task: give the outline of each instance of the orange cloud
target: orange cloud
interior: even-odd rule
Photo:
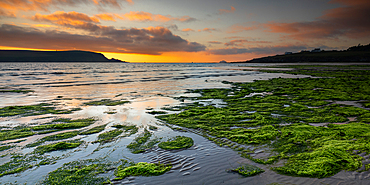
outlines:
[[[15,18],[16,16],[15,12],[13,11],[5,11],[1,9],[0,10],[0,17],[6,17]]]
[[[50,7],[71,6],[76,6],[81,4],[85,5],[92,4],[101,8],[102,7],[106,7],[121,8],[121,2],[126,2],[130,4],[134,4],[132,0],[1,0],[0,3],[0,17],[15,17],[16,12],[21,11],[48,11]]]
[[[239,24],[235,24],[233,25],[228,29],[227,33],[236,33],[244,31],[248,31],[255,30],[259,28],[259,26],[243,26]]]
[[[207,43],[214,44],[222,44],[222,42],[216,41],[210,41]]]
[[[125,14],[121,16],[120,15],[116,15],[116,17],[124,20],[137,21],[150,21],[165,22],[172,21],[189,22],[194,21],[197,19],[187,16],[177,17],[173,17],[169,15],[152,14],[152,13],[140,11],[139,13],[139,11],[133,12],[135,11],[130,11],[130,12]]]
[[[95,16],[102,20],[109,21],[114,21],[115,23],[116,19],[115,21],[115,16],[111,14],[99,14],[95,15]]]
[[[93,17],[89,17],[89,16],[85,14],[72,11],[72,12],[57,11],[52,14],[46,15],[42,15],[38,13],[36,13],[36,15],[32,17],[33,20],[38,21],[46,21],[55,22],[58,24],[59,21],[78,21],[91,22],[98,23],[100,22],[98,18]]]
[[[69,12],[57,11],[52,14],[46,15],[42,15],[38,13],[37,12],[35,16],[31,17],[32,20],[39,22],[50,22],[54,24],[72,28],[81,29],[83,28],[92,30],[93,29],[98,29],[102,26],[95,24],[97,23],[101,23],[99,19],[95,17],[91,17],[85,14],[76,12]]]
[[[234,13],[236,9],[235,9],[232,5],[230,10],[224,9],[219,9],[219,14],[230,13]]]
[[[213,28],[205,28],[202,30],[198,30],[198,32],[204,31],[205,32],[210,32],[210,33],[214,31],[219,31],[217,29]]]
[[[26,23],[22,23],[20,24],[27,25],[32,27],[41,28],[46,28],[57,27],[57,26],[45,24],[32,24]]]
[[[186,28],[181,30],[184,32],[187,32],[194,31],[194,30],[190,28]]]
[[[285,33],[289,37],[294,39],[303,41],[315,39],[320,39],[337,38],[341,36],[352,38],[368,38],[370,35],[370,1],[366,0],[332,0],[331,3],[339,3],[346,6],[328,10],[323,16],[319,17],[315,21],[301,22],[284,23],[274,22],[270,22],[264,25],[268,30],[269,32],[278,33]]]
[[[195,52],[204,51],[206,47],[204,45],[194,42],[190,42],[172,33],[168,28],[160,27],[152,27],[139,29],[135,28],[127,29],[116,29],[113,27],[99,26],[95,25],[94,29],[90,27],[93,23],[82,25],[75,25],[69,24],[68,27],[73,27],[90,31],[90,35],[74,34],[66,32],[62,32],[55,30],[42,31],[36,28],[22,27],[6,24],[0,25],[0,30],[1,46],[42,49],[63,50],[74,49],[106,52],[129,53],[156,55],[160,55],[166,52]]]

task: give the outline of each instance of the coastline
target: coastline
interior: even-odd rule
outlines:
[[[323,66],[318,70],[317,66],[287,66],[297,68],[292,71],[266,71],[262,68],[252,72],[245,71],[244,79],[249,75],[254,78],[245,83],[229,82],[223,81],[221,86],[207,88],[207,84],[217,82],[209,77],[199,79],[199,85],[175,97],[165,94],[167,88],[161,87],[146,95],[127,84],[119,89],[120,85],[109,84],[101,87],[93,85],[89,91],[78,92],[90,86],[81,86],[80,82],[70,88],[52,87],[49,82],[45,87],[33,89],[11,89],[13,94],[4,94],[7,98],[24,97],[37,99],[41,104],[30,103],[33,107],[18,107],[29,103],[8,104],[21,109],[35,110],[36,115],[32,112],[19,112],[19,115],[2,117],[2,123],[23,123],[25,119],[31,128],[36,126],[37,130],[31,129],[34,135],[29,137],[30,132],[20,132],[25,135],[18,139],[1,141],[8,144],[0,146],[17,146],[4,150],[5,154],[12,151],[31,151],[38,147],[68,141],[72,142],[66,146],[75,148],[53,151],[45,147],[40,151],[54,155],[66,154],[71,156],[62,160],[43,158],[51,161],[36,167],[35,171],[25,168],[16,173],[19,177],[8,174],[1,177],[4,182],[12,182],[30,178],[30,182],[41,180],[30,177],[36,173],[45,176],[45,168],[51,168],[50,174],[64,168],[65,161],[74,162],[79,161],[78,165],[89,167],[90,163],[80,160],[93,159],[102,167],[109,164],[113,170],[100,174],[112,181],[115,177],[113,173],[121,164],[112,164],[108,161],[98,161],[97,156],[108,156],[113,161],[130,158],[135,163],[144,161],[150,163],[173,164],[172,169],[160,176],[144,177],[136,175],[112,182],[120,182],[150,184],[162,182],[191,184],[201,177],[206,184],[226,182],[231,184],[244,183],[266,184],[277,183],[307,183],[318,182],[327,183],[350,182],[354,181],[360,183],[367,179],[352,179],[353,171],[343,171],[325,178],[309,177],[298,177],[282,175],[271,169],[284,166],[284,162],[293,156],[308,152],[298,150],[297,154],[287,152],[283,155],[270,146],[266,148],[268,141],[281,142],[273,139],[282,137],[278,132],[293,132],[284,136],[287,141],[295,132],[299,137],[298,127],[323,129],[327,126],[340,124],[360,126],[358,130],[367,130],[367,125],[356,123],[366,121],[366,114],[358,109],[352,110],[350,102],[357,102],[362,95],[361,90],[356,90],[357,94],[351,92],[349,99],[340,93],[363,85],[353,81],[337,86],[342,80],[335,82],[332,77],[355,80],[364,79],[361,83],[368,83],[366,75],[354,70],[361,66],[344,66],[337,67]],[[157,137],[164,137],[161,142],[178,135],[190,137],[194,140],[194,146],[187,149],[168,151],[156,148]],[[226,171],[238,168],[242,164],[252,165],[264,170],[265,172],[252,177],[243,177],[237,173]],[[65,131],[60,131],[48,128],[44,130],[47,125],[62,125],[76,126],[76,119],[83,123],[82,128]],[[64,76],[76,77],[86,73],[78,70],[65,73],[49,71],[57,77],[53,80],[56,84]],[[138,154],[131,153],[125,146],[145,138],[145,144],[139,146],[138,151],[145,151]],[[292,140],[292,143],[286,143],[294,149],[301,145],[305,147],[304,140]],[[161,73],[174,73],[180,70],[172,67],[161,69]],[[72,92],[65,94],[41,94],[46,90],[52,92]],[[300,118],[294,114],[308,113],[311,109],[312,115]],[[110,70],[106,69],[94,75],[108,74],[113,77]],[[315,109],[323,115],[324,125],[316,115]],[[95,65],[81,66],[90,72]],[[320,122],[313,125],[300,123],[309,121]],[[89,126],[91,120],[82,120],[93,117],[98,118]],[[131,74],[125,70],[125,75],[141,73],[135,69]],[[147,87],[151,82],[140,82],[141,86]],[[124,73],[113,68],[118,77]],[[193,85],[197,79],[188,75]],[[9,154],[1,160],[6,161],[13,155]],[[361,175],[364,177],[370,172],[362,170]],[[38,75],[26,73],[17,77]],[[107,93],[101,93],[98,89],[108,89]],[[241,139],[244,137],[252,137],[258,140]],[[8,75],[12,79],[15,71],[11,71]],[[268,75],[262,81],[258,75]],[[345,101],[339,106],[333,106],[340,101]],[[163,86],[163,82],[157,80],[156,84]],[[339,137],[343,137],[339,131],[334,133]],[[361,101],[358,106],[364,106],[366,102]],[[189,74],[194,73],[194,68],[190,68]],[[28,160],[27,155],[18,159]],[[333,95],[335,100],[324,103],[334,98],[327,95]],[[139,128],[135,133],[132,126]],[[52,140],[56,138],[69,138],[68,139]],[[307,78],[309,74],[317,78]],[[1,132],[5,132],[8,128],[4,127]],[[142,79],[146,72],[138,77]],[[277,78],[284,74],[286,78]],[[302,79],[298,74],[305,74]],[[58,118],[73,118],[72,120],[64,119]],[[149,132],[151,137],[144,135]],[[199,74],[205,72],[199,69]],[[179,84],[180,80],[172,82]],[[31,165],[39,164],[26,162]],[[98,91],[90,95],[91,91]],[[302,99],[295,99],[296,95]],[[321,88],[320,83],[326,86]],[[336,129],[342,130],[338,125]],[[18,131],[16,126],[13,131]],[[265,132],[262,136],[261,129]],[[361,163],[366,166],[366,161]],[[276,88],[280,85],[284,88]],[[163,120],[158,121],[155,117]]]

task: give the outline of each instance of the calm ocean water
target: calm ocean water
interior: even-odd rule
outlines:
[[[73,119],[95,117],[98,121],[92,126],[107,124],[106,131],[111,130],[111,126],[115,124],[133,124],[139,127],[139,133],[129,137],[124,137],[103,146],[90,142],[96,140],[98,134],[81,137],[77,136],[71,139],[83,139],[87,144],[75,150],[59,151],[50,153],[51,156],[69,156],[64,157],[53,164],[30,169],[17,175],[7,175],[0,178],[1,183],[12,182],[34,184],[43,179],[47,174],[68,162],[85,159],[104,158],[113,162],[122,159],[129,159],[135,162],[157,162],[165,159],[178,164],[176,168],[161,176],[153,177],[136,177],[124,180],[119,183],[136,184],[268,184],[274,183],[291,184],[304,184],[348,182],[351,178],[342,181],[335,177],[322,180],[281,176],[272,171],[266,166],[255,164],[248,160],[240,157],[235,151],[218,146],[193,132],[182,132],[174,131],[157,120],[154,116],[147,113],[147,109],[160,110],[164,107],[177,105],[181,103],[173,97],[182,96],[199,96],[195,94],[184,94],[187,89],[220,88],[230,88],[229,84],[223,84],[222,81],[243,82],[251,82],[255,80],[263,80],[280,77],[289,78],[306,77],[276,73],[263,73],[256,71],[243,71],[239,64],[147,64],[113,63],[0,63],[0,87],[21,88],[28,88],[36,91],[28,94],[14,93],[0,93],[0,107],[15,105],[30,105],[42,102],[53,103],[62,108],[81,108],[82,110],[66,115],[47,115],[23,117],[19,116],[0,118],[0,126],[14,126],[45,123],[60,117]],[[126,147],[137,135],[143,132],[146,127],[151,125],[159,128],[153,132],[153,138],[157,137],[163,140],[178,135],[193,137],[196,146],[186,150],[173,152],[168,152],[158,149],[142,154],[131,154]],[[265,173],[254,177],[244,178],[236,174],[226,172],[226,170],[235,167],[241,163],[250,163],[265,169]],[[132,103],[118,106],[87,106],[82,103],[107,98],[117,100],[128,100]],[[43,136],[36,135],[28,138],[9,151],[0,152],[0,156],[10,152],[30,153],[33,149],[23,147]],[[10,156],[0,158],[0,165],[9,161]],[[251,66],[268,67],[268,64],[247,64]],[[224,102],[203,102],[216,105]],[[107,114],[108,111],[115,111],[115,114]]]

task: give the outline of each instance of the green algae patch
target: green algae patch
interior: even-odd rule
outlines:
[[[0,146],[0,152],[3,151],[10,149],[15,147],[15,145],[7,145],[5,146]]]
[[[193,146],[194,142],[192,138],[184,136],[175,136],[177,137],[167,140],[169,141],[159,143],[158,146],[160,148],[167,150],[173,150],[187,148],[191,148],[189,147]]]
[[[118,177],[114,180],[118,180],[123,179],[129,176],[158,176],[163,174],[171,169],[172,167],[171,165],[167,165],[158,163],[154,163],[138,162],[140,163],[129,165],[131,166],[124,165],[120,165],[115,172],[115,175]]]
[[[193,103],[176,107],[176,111],[181,111],[180,113],[155,116],[159,119],[169,124],[192,129],[196,129],[196,132],[221,146],[226,146],[239,151],[242,156],[260,164],[272,164],[282,159],[287,162],[272,169],[280,173],[295,176],[322,178],[331,176],[342,170],[356,170],[362,166],[363,158],[357,154],[364,152],[370,153],[370,129],[370,111],[353,105],[357,102],[364,104],[370,102],[370,70],[356,70],[341,68],[309,69],[302,67],[292,71],[277,71],[285,73],[313,75],[321,78],[293,78],[289,79],[279,78],[249,83],[229,83],[232,87],[228,89],[206,89],[189,91],[195,93],[199,93],[203,96],[192,99]],[[239,147],[241,145],[250,145],[267,148],[270,153],[264,157],[252,157],[253,151],[246,151]],[[224,106],[204,105],[198,102],[219,99],[225,102]]]
[[[130,101],[120,100],[113,100],[107,99],[103,99],[98,101],[93,101],[84,103],[84,105],[89,105],[98,106],[102,105],[111,106],[123,105],[124,104],[130,103]]]
[[[150,137],[153,135],[146,129],[144,129],[144,133],[143,133],[138,136],[128,145],[127,146],[132,153],[136,154],[145,152],[146,149],[150,149],[151,148],[156,144],[160,142],[160,138],[156,138],[152,140],[150,140]]]
[[[35,153],[42,154],[54,151],[70,149],[76,148],[80,146],[83,142],[84,141],[64,141],[60,142],[46,145],[38,146],[34,151]]]
[[[146,113],[154,115],[163,114],[167,114],[167,112],[163,111],[149,111]]]
[[[129,133],[125,133],[122,137],[125,137],[130,136],[138,132],[138,128],[136,126],[132,125],[133,126],[121,125],[115,125],[111,126],[118,129],[113,130],[103,133],[98,136],[98,140],[94,141],[94,143],[100,143],[102,144],[107,143],[113,141],[124,132],[128,132]]]
[[[109,182],[109,177],[99,177],[98,175],[108,172],[112,168],[111,164],[105,163],[97,163],[96,161],[89,159],[90,160],[75,161],[63,164],[63,166],[49,173],[45,179],[40,183],[47,185],[72,185],[76,184],[89,185],[95,185],[106,184],[106,182]]]
[[[15,174],[20,173],[29,169],[43,165],[56,163],[54,162],[60,158],[58,157],[52,157],[48,158],[39,154],[35,153],[30,153],[25,155],[19,154],[8,154],[11,155],[11,160],[8,162],[4,163],[0,165],[0,177],[5,176],[3,175]]]
[[[17,127],[10,130],[4,130],[4,129],[0,131],[0,141],[10,140],[15,139],[27,137],[31,136],[35,134],[36,133],[30,130],[32,129],[28,128],[25,128]]]
[[[149,124],[149,128],[148,126],[149,130],[153,130],[154,131],[158,129],[158,127],[150,125]]]
[[[16,89],[18,88],[1,87],[0,88],[0,93],[21,93],[26,94],[32,92],[34,92],[34,90],[32,90],[25,88],[20,88]]]
[[[113,130],[103,133],[98,136],[98,140],[94,142],[104,143],[102,144],[107,143],[113,141],[115,138],[123,133],[123,130],[120,130],[116,129],[114,130]]]
[[[1,165],[0,166],[0,177],[4,176],[5,175],[13,174],[22,172],[28,169],[33,167],[34,166],[28,163],[32,161],[31,159],[28,159],[21,155],[13,155],[11,161],[8,162]]]
[[[230,170],[230,171],[238,173],[241,175],[245,176],[246,177],[254,176],[264,172],[264,170],[256,166],[251,165],[247,164],[245,164],[235,169]]]
[[[18,115],[27,116],[41,115],[48,114],[69,114],[73,112],[74,111],[81,110],[80,108],[66,109],[56,109],[56,107],[52,104],[45,103],[41,103],[41,104],[32,105],[20,106],[9,106],[1,108],[0,109],[0,117],[14,116]]]
[[[66,132],[53,135],[47,136],[33,143],[26,145],[26,147],[33,147],[38,146],[47,141],[54,141],[66,139],[75,137],[76,136],[79,134],[79,131],[74,131],[70,132]]]
[[[78,134],[83,135],[89,135],[93,134],[98,133],[104,130],[107,124],[106,124],[104,125],[103,125],[91,128],[91,129],[84,131],[82,131]]]
[[[130,131],[126,136],[130,136],[137,133],[138,132],[138,128],[134,125],[114,125],[111,127],[115,127],[115,128],[124,130],[125,132]]]
[[[62,119],[57,119],[53,121],[50,123],[37,126],[30,127],[31,129],[35,131],[53,129],[71,129],[82,128],[90,125],[94,123],[96,120],[92,118],[82,119],[73,120],[64,118],[60,118]]]

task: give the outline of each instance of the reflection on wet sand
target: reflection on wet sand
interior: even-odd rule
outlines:
[[[220,68],[218,64],[103,64],[95,63],[59,64],[55,63],[17,64],[0,64],[1,86],[6,86],[30,88],[36,92],[29,94],[0,94],[0,107],[16,105],[31,105],[43,102],[53,103],[58,108],[73,108],[78,107],[82,109],[69,114],[56,115],[52,114],[24,117],[20,116],[0,118],[0,126],[38,125],[47,123],[58,118],[70,118],[74,119],[93,118],[98,120],[87,127],[36,135],[17,140],[27,139],[19,143],[14,143],[19,147],[6,151],[0,151],[0,156],[12,152],[30,153],[35,148],[22,148],[26,145],[44,137],[64,132],[85,130],[107,124],[104,130],[98,133],[70,138],[62,141],[79,139],[85,143],[76,149],[65,150],[50,152],[49,156],[65,156],[51,165],[42,165],[15,175],[7,175],[0,177],[1,182],[12,182],[34,184],[38,182],[50,172],[71,161],[100,158],[105,158],[112,162],[129,159],[135,162],[171,162],[175,167],[163,176],[151,177],[134,177],[117,182],[131,184],[195,184],[242,184],[246,183],[257,184],[265,184],[277,182],[292,183],[297,179],[299,183],[303,183],[308,178],[297,178],[281,176],[263,166],[259,165],[240,157],[235,151],[227,148],[220,147],[195,133],[175,131],[158,121],[153,114],[146,113],[150,111],[157,111],[164,107],[178,106],[181,102],[172,97],[186,96],[195,97],[200,95],[196,93],[186,93],[188,89],[219,88],[230,88],[229,84],[222,83],[222,81],[245,82],[281,77],[286,78],[306,77],[302,75],[292,75],[276,73],[271,74],[252,71],[229,70],[234,68],[230,66]],[[187,150],[167,151],[155,147],[141,154],[133,154],[126,147],[136,138],[143,134],[145,129],[153,135],[148,140],[158,138],[165,140],[178,135],[190,137],[194,140],[194,145]],[[128,126],[137,126],[139,132],[129,136],[122,134],[107,144],[93,143],[102,134],[117,129],[112,126],[118,124]],[[236,166],[240,163],[250,163],[263,168],[266,172],[261,175],[249,178],[241,178],[236,174],[225,172],[228,169]],[[101,106],[83,105],[87,102],[103,100],[101,99],[120,100],[127,100],[131,103],[114,106],[99,105]],[[0,165],[10,161],[10,155],[0,158]],[[224,102],[215,101],[202,103],[222,106]],[[149,125],[156,126],[157,130],[150,130]],[[0,141],[5,144],[11,141]],[[332,182],[323,180],[322,182]]]

